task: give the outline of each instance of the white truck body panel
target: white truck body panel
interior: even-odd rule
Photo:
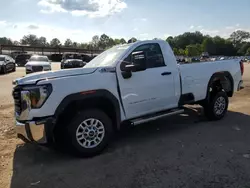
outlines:
[[[207,91],[208,82],[213,74],[217,72],[220,72],[227,71],[232,75],[234,82],[234,91],[237,91],[237,86],[241,79],[241,75],[239,63],[239,60],[233,59],[234,60],[213,61],[209,62],[205,62],[186,64],[180,65],[179,67],[181,75],[182,83],[182,92],[183,94],[188,93],[193,93],[196,101],[202,100],[206,97]]]
[[[112,66],[117,71],[113,72],[103,72],[100,70],[104,67],[85,68],[54,71],[32,74],[17,80],[18,85],[33,84],[42,85],[48,83],[52,84],[53,91],[45,103],[41,108],[31,110],[27,120],[31,120],[35,117],[40,117],[53,116],[57,108],[64,98],[71,94],[92,90],[104,89],[113,94],[119,100],[121,115],[121,121],[160,111],[178,107],[178,104],[181,94],[192,93],[197,101],[201,100],[206,98],[207,88],[211,76],[216,72],[227,71],[232,75],[234,82],[234,90],[237,90],[237,86],[241,79],[240,65],[238,60],[226,60],[222,61],[198,63],[182,65],[177,65],[175,57],[169,44],[161,40],[152,40],[150,41],[140,41],[133,44],[120,55]],[[145,71],[133,72],[132,77],[128,79],[124,79],[121,74],[120,65],[123,59],[127,56],[137,47],[143,44],[149,43],[156,43],[160,45],[163,56],[166,66],[162,67],[146,69]],[[166,71],[172,74],[163,77],[161,74]],[[120,88],[120,96],[117,89]]]
[[[163,67],[154,68],[139,72],[133,72],[131,79],[124,79],[121,74],[120,65],[122,61],[119,61],[116,67],[117,74],[120,88],[121,88],[121,96],[125,109],[127,119],[130,119],[136,117],[154,112],[161,111],[165,109],[169,109],[174,108],[178,106],[178,102],[180,95],[180,83],[178,70],[174,64],[175,63],[169,63],[176,61],[173,57],[174,55],[166,46],[167,43],[163,43],[160,40],[159,46],[160,44],[165,61],[168,62],[167,66]],[[121,60],[127,56],[137,47],[143,44],[148,43],[155,43],[155,41],[142,41],[144,42],[139,42],[130,47],[127,51],[123,56]],[[173,74],[165,77],[160,74],[165,71],[169,71]]]
[[[100,73],[98,68],[94,73],[90,74],[85,74],[74,76],[66,77],[62,77],[58,79],[52,79],[54,80],[47,79],[40,81],[38,85],[42,85],[53,82],[53,91],[50,96],[47,100],[45,104],[39,109],[33,109],[29,115],[29,119],[30,121],[33,117],[37,117],[50,116],[54,115],[57,108],[63,99],[67,96],[71,94],[87,91],[102,89],[104,89],[110,92],[111,92],[118,100],[119,96],[117,92],[117,85],[116,81],[115,74],[105,73]],[[124,121],[125,118],[123,113],[121,113],[121,117]],[[87,71],[88,69],[84,70],[88,72],[91,70]],[[122,112],[122,109],[119,110]],[[77,71],[77,69],[74,70]],[[69,70],[64,70],[67,71]],[[120,107],[121,108],[121,104]]]

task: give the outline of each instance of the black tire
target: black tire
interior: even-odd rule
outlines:
[[[89,157],[94,156],[100,153],[105,149],[113,135],[113,129],[112,122],[108,116],[102,111],[98,109],[90,109],[92,110],[87,110],[79,112],[72,120],[67,127],[66,130],[67,131],[66,135],[68,139],[67,140],[68,144],[72,147],[69,147],[73,153],[81,157]],[[80,144],[77,140],[76,135],[77,130],[81,123],[85,120],[89,119],[92,118],[99,120],[103,125],[104,127],[104,136],[102,140],[96,147],[90,148],[86,148]]]
[[[216,93],[213,97],[209,103],[203,106],[204,108],[204,113],[206,117],[210,120],[219,120],[223,118],[226,115],[228,107],[229,102],[227,94],[223,91],[219,91],[221,92]],[[218,102],[220,101],[218,100],[222,100],[220,108],[221,108],[220,110],[216,109],[216,105],[217,107],[219,106],[215,103]],[[224,102],[224,107],[223,105]],[[217,113],[215,112],[217,111]]]
[[[16,70],[16,65],[14,65],[14,67],[12,71],[15,72]]]
[[[2,65],[2,72],[3,74],[7,74],[8,70],[7,72],[7,69],[5,64],[3,67]]]

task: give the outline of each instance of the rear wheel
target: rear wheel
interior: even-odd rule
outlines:
[[[109,142],[112,136],[113,132],[112,122],[108,116],[102,111],[97,109],[93,109],[91,110],[86,110],[79,113],[73,118],[71,122],[67,128],[68,138],[67,142],[71,145],[70,149],[71,148],[75,154],[82,156],[93,156],[98,154],[105,149]]]
[[[229,101],[228,98],[227,94],[223,91],[219,91],[219,92],[215,94],[207,104],[203,106],[204,108],[204,112],[206,116],[209,120],[219,120],[223,118],[227,112],[228,106]]]

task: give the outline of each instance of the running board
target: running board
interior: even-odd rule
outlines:
[[[184,109],[174,109],[176,110],[172,110],[164,113],[158,114],[157,114],[154,116],[148,116],[144,118],[140,118],[132,120],[131,121],[132,125],[137,125],[151,121],[166,117],[179,114],[184,112]]]

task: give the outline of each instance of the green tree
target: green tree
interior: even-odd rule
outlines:
[[[245,55],[250,56],[250,46],[247,50]]]
[[[71,39],[66,39],[64,43],[65,48],[66,47],[70,47],[73,46],[73,41],[72,43]]]
[[[114,41],[115,45],[121,44],[120,43],[120,39],[114,39]]]
[[[96,35],[92,37],[92,41],[91,44],[92,42],[92,47],[95,49],[99,49],[99,44],[100,40],[98,35]]]
[[[76,42],[73,42],[72,45],[72,47],[76,48],[80,45]]]
[[[215,51],[216,51],[214,55],[225,55],[225,39],[224,39],[219,36],[215,36],[213,39],[214,45],[215,43]]]
[[[180,55],[179,52],[180,51],[176,48],[173,48],[173,51],[175,55]]]
[[[109,48],[117,44],[115,42],[112,38],[109,38],[108,45],[107,47]]]
[[[85,49],[90,49],[89,46],[91,46],[87,43],[82,43],[78,45],[80,46],[78,47]]]
[[[110,41],[110,37],[105,34],[103,34],[100,36],[99,47],[102,49],[106,49],[109,45]]]
[[[174,38],[171,36],[169,36],[166,40],[172,48],[175,48],[176,46]]]
[[[182,56],[186,55],[185,54],[185,50],[183,49],[179,49],[179,53],[178,54]]]
[[[59,39],[55,38],[53,38],[50,43],[50,46],[55,47],[61,46],[61,43]]]
[[[28,45],[35,46],[39,44],[39,41],[36,35],[31,34],[29,35],[22,36],[24,37],[21,39],[21,44],[26,45]]]
[[[235,47],[233,45],[232,40],[231,42],[228,38],[227,40],[225,40],[224,50],[223,51],[223,55],[230,56],[232,56],[237,55],[237,51]]]
[[[38,40],[38,45],[41,46],[48,46],[47,39],[46,38],[42,36],[43,37],[39,37]]]
[[[230,35],[230,38],[235,46],[239,45],[240,43],[248,39],[250,39],[250,33],[246,31],[238,30],[234,32]]]
[[[123,38],[120,39],[120,44],[125,44],[126,42],[127,41]]]
[[[127,41],[129,42],[127,43],[132,43],[137,41],[138,40],[134,37],[133,37]]]
[[[250,48],[250,42],[246,42],[242,43],[240,48],[237,53],[240,55],[245,55],[247,52],[248,48]]]
[[[200,50],[199,50],[197,45],[192,44],[187,46],[186,45],[185,54],[186,55],[190,57],[195,56],[201,55],[200,54]]]
[[[190,32],[185,32],[184,34],[180,35],[177,36],[172,39],[170,38],[172,40],[171,42],[173,43],[174,47],[185,49],[186,47],[187,46],[191,44],[201,44],[204,38],[203,34],[201,32],[197,31],[192,33]]]
[[[13,45],[20,45],[20,42],[16,41],[15,42],[14,40]]]
[[[215,50],[215,45],[213,39],[210,37],[208,37],[204,39],[202,43],[202,49],[204,52],[208,52],[210,55],[214,55],[216,53]]]
[[[1,37],[0,40],[0,45],[9,45],[13,44],[11,40],[11,39],[5,37]]]

